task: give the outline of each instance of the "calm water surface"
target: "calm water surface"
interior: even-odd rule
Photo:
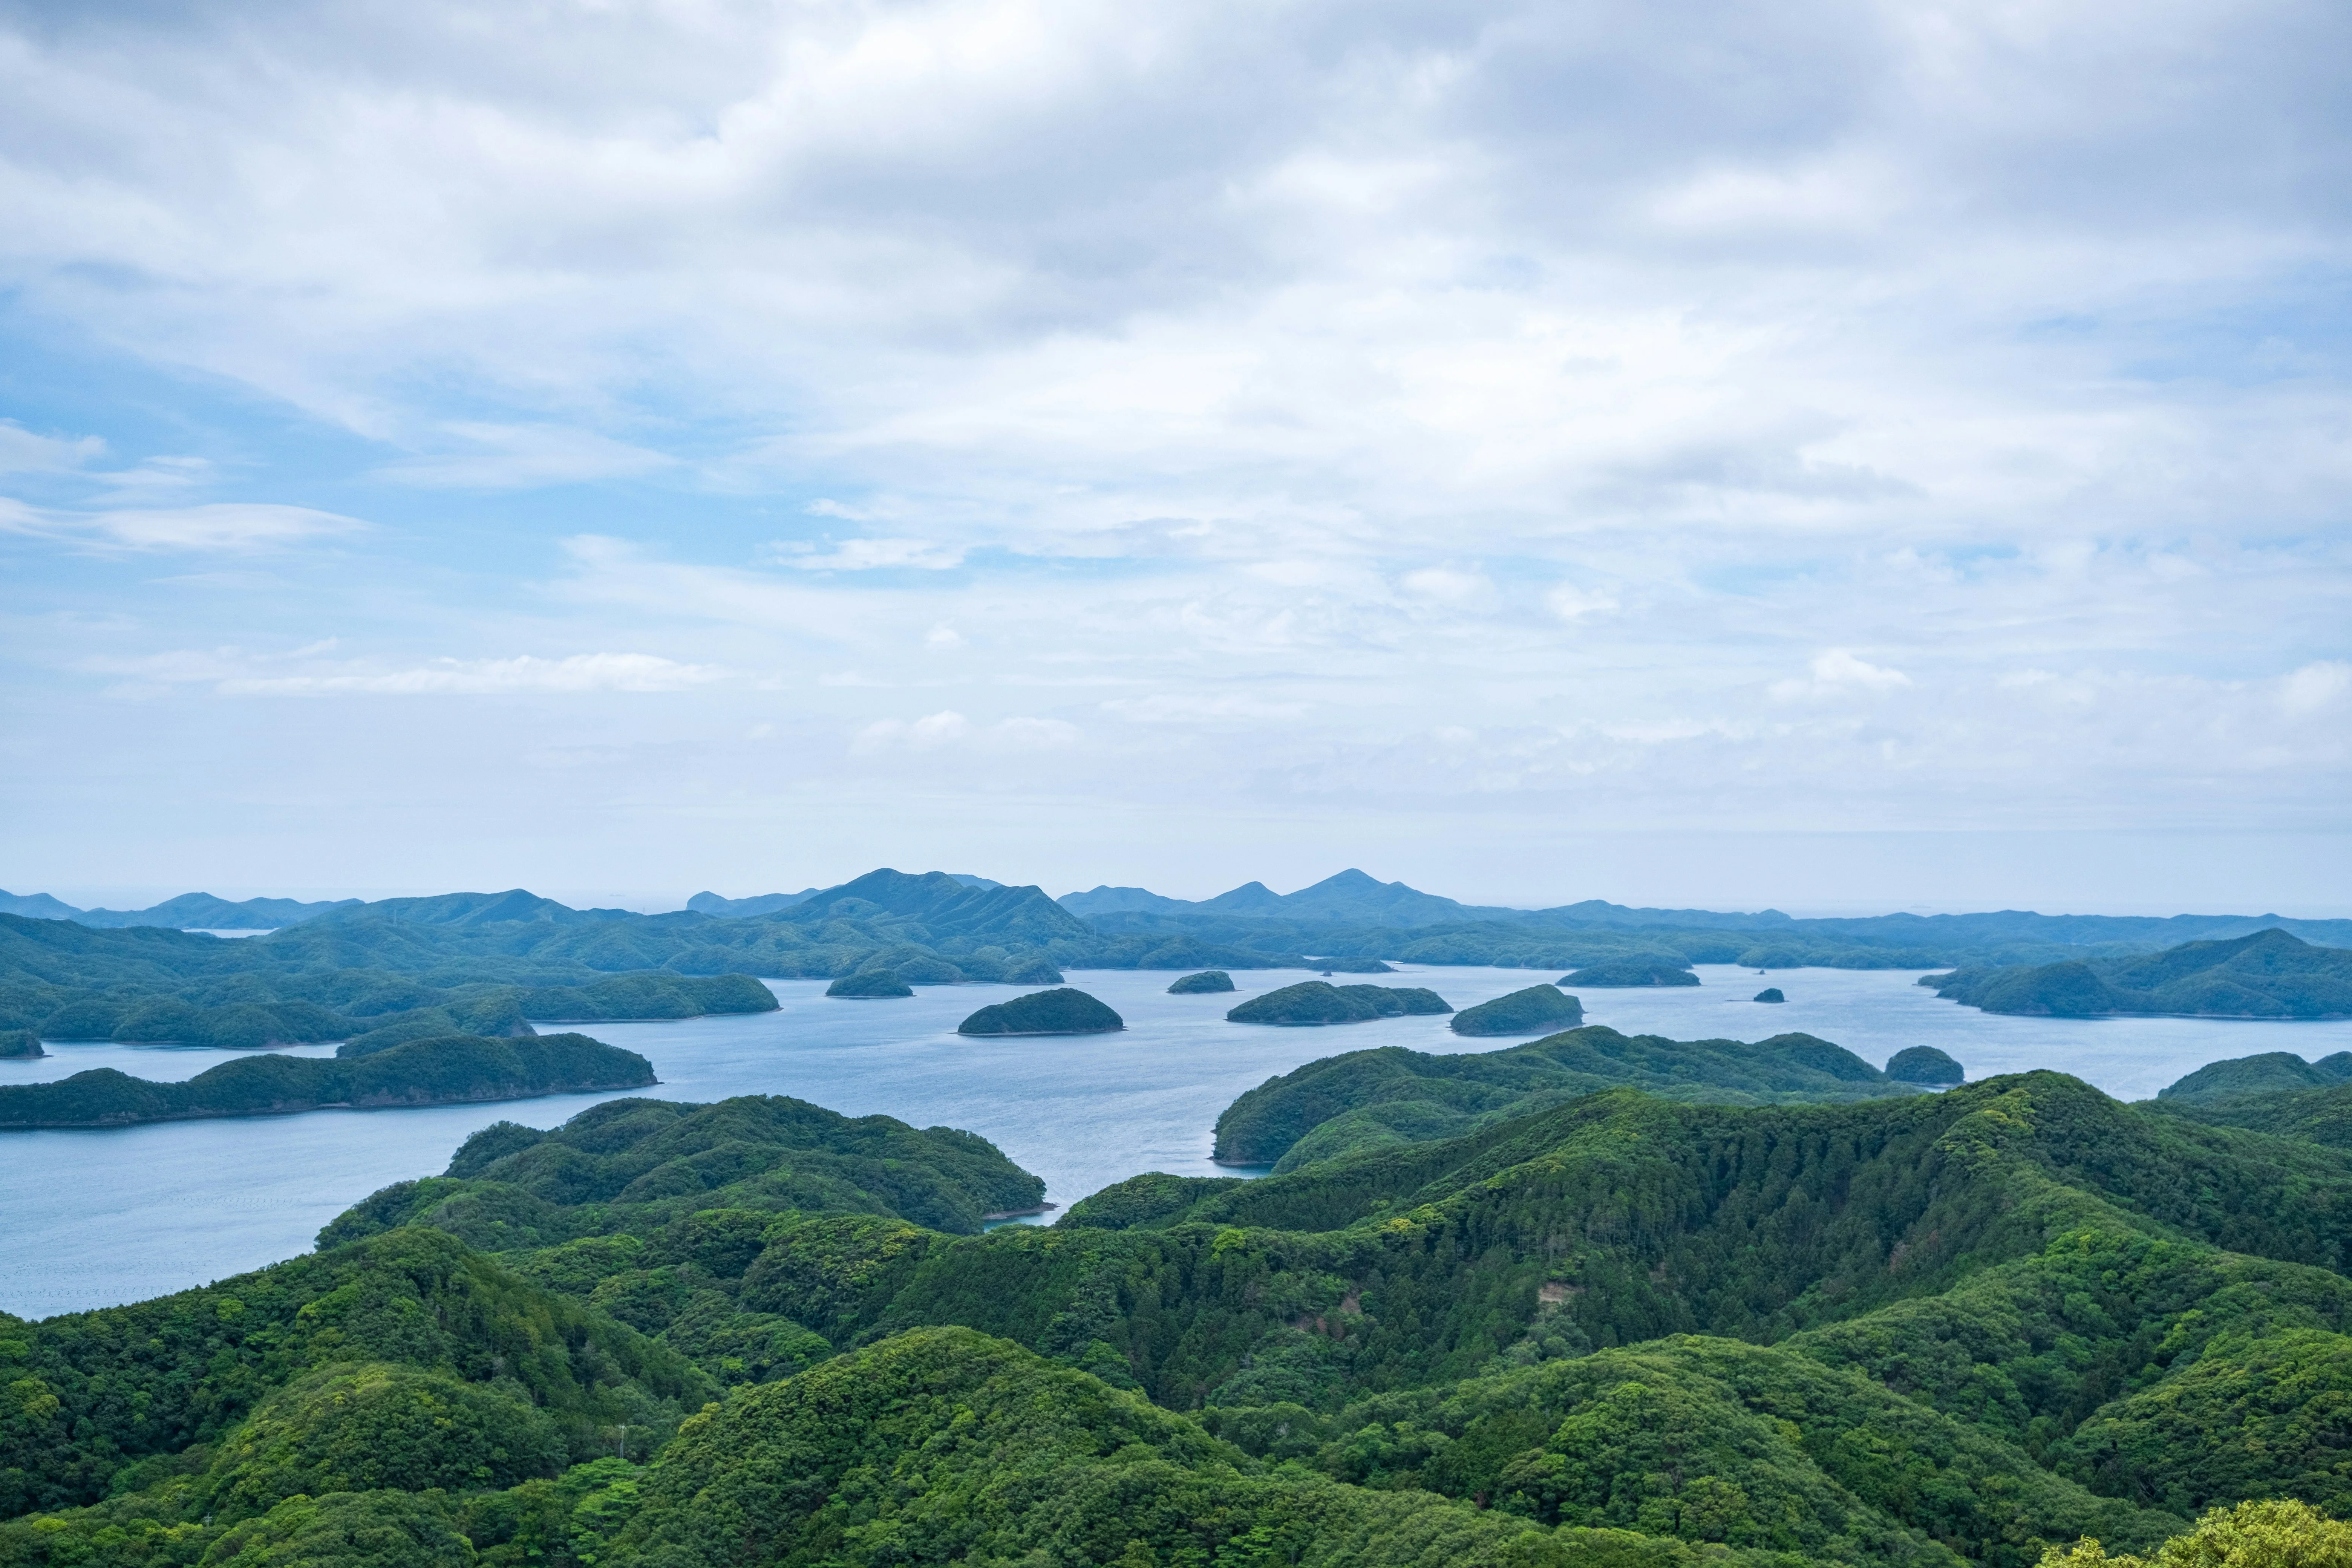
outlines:
[[[1121,1012],[1129,1026],[1122,1035],[973,1042],[951,1032],[971,1009],[1013,993],[994,985],[923,988],[913,1000],[827,1000],[823,982],[773,981],[782,1010],[759,1016],[591,1026],[586,1032],[647,1056],[664,1082],[650,1095],[700,1102],[744,1093],[791,1094],[852,1115],[876,1113],[977,1131],[1047,1182],[1049,1199],[1061,1205],[1141,1170],[1211,1174],[1211,1127],[1225,1104],[1268,1077],[1336,1052],[1391,1044],[1444,1052],[1468,1047],[1438,1018],[1402,1018],[1332,1029],[1279,1029],[1228,1025],[1222,1015],[1239,999],[1301,979],[1298,971],[1237,975],[1237,995],[1168,996],[1168,974],[1091,971],[1070,978]],[[0,1133],[0,1309],[30,1317],[135,1300],[233,1274],[308,1250],[317,1229],[351,1204],[394,1181],[438,1173],[466,1135],[501,1118],[551,1127],[605,1096],[582,1095],[494,1105],[181,1122],[109,1131]],[[1768,978],[1726,966],[1703,966],[1701,987],[1582,992],[1589,1020],[1634,1033],[1748,1039],[1799,1029],[1839,1042],[1877,1064],[1907,1044],[1937,1045],[1965,1063],[1971,1078],[2043,1067],[2073,1072],[2121,1099],[2142,1099],[2206,1061],[2283,1048],[2310,1058],[2352,1047],[2352,1019],[2304,1024],[2167,1019],[2059,1020],[1992,1016],[1937,999],[1910,972],[1777,971]],[[47,1080],[101,1065],[153,1079],[184,1079],[228,1058],[222,1052],[92,1044],[54,1046],[40,1062],[0,1062],[0,1083]],[[1459,1008],[1547,978],[1524,971],[1444,968],[1413,973]],[[1748,1000],[1768,984],[1790,998],[1777,1007]]]

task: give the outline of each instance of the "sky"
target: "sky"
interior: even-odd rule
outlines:
[[[0,5],[0,886],[89,903],[188,890],[316,896],[513,886],[640,903],[824,885],[880,864],[1202,897],[1255,877],[1286,890],[1349,865],[1477,902],[2352,913],[2352,13],[2336,0],[1462,4],[1040,5],[1019,0]]]

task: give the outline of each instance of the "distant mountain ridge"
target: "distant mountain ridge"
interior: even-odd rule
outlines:
[[[1255,879],[1206,900],[1172,900],[1139,888],[1100,887],[1055,900],[1071,912],[1082,916],[1124,912],[1259,916],[1360,924],[1412,926],[1521,915],[1526,911],[1493,907],[1468,906],[1450,898],[1423,892],[1400,882],[1382,882],[1352,867],[1290,895],[1277,894]]]
[[[1180,919],[1208,916],[1341,924],[1412,927],[1494,922],[1566,929],[1670,929],[1832,936],[1927,947],[2011,941],[2072,945],[2122,943],[2147,949],[2194,940],[2227,940],[2273,927],[2321,944],[2352,946],[2352,920],[2303,920],[2272,914],[2150,916],[2050,915],[2015,910],[1959,914],[1799,918],[1776,909],[1745,911],[1632,907],[1595,899],[1540,909],[1468,905],[1350,868],[1291,894],[1277,894],[1255,880],[1203,901],[1171,899],[1138,887],[1101,886],[1055,900],[1082,917],[1154,915]]]
[[[668,967],[681,973],[829,973],[856,949],[872,954],[898,946],[952,960],[968,979],[1000,979],[1015,953],[1031,951],[1060,967],[1265,969],[1313,965],[1373,973],[1386,962],[1561,970],[1610,963],[1731,963],[1759,970],[1806,967],[1986,970],[2121,957],[2198,941],[2231,941],[2273,929],[2324,947],[2352,948],[2352,921],[2229,915],[2149,917],[2042,914],[2014,910],[1952,915],[1797,918],[1773,908],[1747,912],[1631,907],[1592,899],[1535,910],[1468,904],[1351,868],[1286,895],[1253,880],[1206,900],[1174,900],[1141,888],[1102,886],[1058,899],[970,873],[876,871],[834,887],[732,899],[698,892],[684,910],[647,915],[619,909],[577,909],[520,889],[374,900],[222,900],[196,892],[138,911],[79,910],[47,894],[0,894],[0,913],[100,928],[276,929],[275,943],[310,931],[319,959],[362,966],[430,967],[421,951],[395,959],[383,946],[391,939],[490,940],[500,952],[587,964],[600,971]]]
[[[289,899],[258,898],[231,902],[200,891],[184,894],[142,910],[79,909],[47,894],[14,895],[0,889],[0,912],[26,918],[68,920],[93,929],[118,929],[144,926],[188,930],[270,930],[301,922],[342,909],[359,906],[362,900],[352,899],[308,902]]]
[[[795,893],[773,893],[730,900],[708,890],[698,893],[688,900],[686,907],[691,911],[722,919],[756,918],[806,902],[824,890],[812,886]],[[983,889],[1001,888],[1006,885],[974,874],[945,874],[966,886]]]

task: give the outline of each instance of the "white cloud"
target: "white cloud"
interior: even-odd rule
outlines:
[[[265,26],[61,7],[0,23],[0,288],[68,340],[194,389],[187,429],[223,430],[207,470],[109,455],[16,407],[0,450],[43,477],[0,524],[101,552],[249,552],[349,536],[326,571],[301,555],[109,584],[107,630],[84,631],[86,560],[10,578],[10,623],[66,682],[102,675],[77,654],[346,636],[334,662],[238,656],[164,690],[232,679],[564,690],[550,670],[494,670],[509,647],[662,648],[688,670],[808,670],[787,700],[740,700],[812,758],[794,787],[842,789],[821,753],[849,732],[877,758],[847,791],[909,822],[946,808],[890,795],[889,766],[921,750],[950,765],[1019,732],[966,715],[1053,703],[1122,750],[1057,752],[1068,798],[1038,821],[1139,808],[1295,825],[1296,802],[1447,817],[1447,800],[1521,801],[1548,821],[1829,819],[1832,825],[2344,819],[2352,392],[2331,314],[2348,246],[2344,9],[2284,0],[2129,12],[2079,1],[1973,10],[1925,1],[1402,8],[962,0],[572,7],[560,29],[522,10],[286,3]],[[399,494],[373,533],[323,513],[178,507],[254,468],[254,406],[327,420],[396,455],[373,481],[458,490],[574,486],[531,502]],[[688,703],[611,704],[652,751]],[[449,723],[460,755],[504,744],[506,709]],[[302,435],[305,465],[325,474],[352,445]],[[853,538],[761,548],[758,542],[829,527]],[[573,535],[552,572],[535,554],[551,528]]]
[[[1603,616],[1619,608],[1618,601],[1606,594],[1580,589],[1570,584],[1561,584],[1550,590],[1545,596],[1546,606],[1561,620],[1572,623],[1589,616]]]
[[[961,565],[966,552],[962,548],[918,539],[862,539],[842,542],[827,552],[812,545],[779,545],[772,557],[779,563],[810,571],[859,571],[881,569],[947,570]]]
[[[851,753],[863,755],[897,751],[927,752],[964,745],[982,751],[1009,752],[1059,749],[1074,744],[1081,735],[1076,727],[1064,721],[1031,717],[1011,717],[991,725],[977,725],[958,711],[944,710],[910,721],[881,720],[864,726],[852,737]]]
[[[1885,693],[1911,687],[1911,679],[1900,669],[1871,664],[1845,648],[1825,650],[1811,660],[1809,679],[1779,681],[1770,688],[1773,697],[1785,700],[1860,692]]]
[[[1481,573],[1447,567],[1427,567],[1407,573],[1400,580],[1401,586],[1409,594],[1451,605],[1466,604],[1492,591],[1493,584]]]
[[[2332,707],[2348,691],[2352,691],[2352,662],[2326,660],[2308,664],[2290,673],[2281,682],[2279,702],[2288,713],[2303,717]]]
[[[318,539],[361,532],[369,525],[356,519],[310,508],[258,503],[219,503],[165,509],[129,509],[85,512],[35,508],[0,498],[0,531],[79,541],[96,547],[146,552],[250,552],[286,547]]]
[[[47,437],[27,430],[13,420],[0,419],[0,473],[42,473],[73,471],[96,459],[105,450],[105,443],[97,437]]]
[[[501,695],[525,693],[654,692],[684,690],[730,680],[733,673],[717,667],[683,663],[645,654],[592,653],[551,659],[532,656],[476,660],[441,659],[424,666],[389,672],[230,678],[220,682],[219,690],[231,695],[295,695],[346,692],[405,695]]]

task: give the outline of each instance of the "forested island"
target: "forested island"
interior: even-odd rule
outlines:
[[[1465,1036],[1486,1037],[1544,1033],[1581,1023],[1583,1011],[1580,999],[1562,993],[1556,985],[1531,986],[1455,1013],[1448,1025],[1454,1032]]]
[[[1123,1031],[1125,1026],[1121,1015],[1084,991],[1067,987],[1033,993],[980,1009],[963,1020],[956,1032],[965,1036],[1013,1036],[1095,1034]]]
[[[1320,980],[1299,983],[1264,994],[1227,1011],[1228,1021],[1281,1026],[1314,1026],[1368,1022],[1383,1017],[1445,1014],[1454,1011],[1434,991],[1418,987],[1388,988],[1367,984],[1335,986]]]
[[[1235,988],[1230,974],[1222,970],[1209,970],[1181,977],[1167,987],[1168,994],[1221,994],[1233,992]]]
[[[257,1055],[230,1060],[181,1082],[152,1082],[109,1068],[91,1069],[52,1082],[0,1087],[0,1130],[112,1127],[155,1121],[299,1112],[325,1108],[386,1109],[524,1099],[560,1093],[606,1091],[648,1086],[657,1081],[646,1058],[575,1033],[518,1039],[455,1035],[411,1041],[350,1059]]]
[[[827,987],[826,996],[835,998],[864,999],[911,998],[914,994],[911,985],[894,970],[887,968],[874,968],[839,978]]]
[[[1599,988],[1667,986],[1695,986],[1702,984],[1686,963],[1645,956],[1631,956],[1603,961],[1577,970],[1561,977],[1556,984],[1562,987],[1574,985]]]
[[[2191,942],[2157,953],[2073,961],[2040,966],[1965,969],[1920,979],[1940,995],[1989,1012],[2057,1016],[2126,1015],[2306,1018],[2352,1016],[2352,949],[2315,946],[2275,928],[2232,940]]]
[[[390,1187],[329,1226],[316,1255],[144,1304],[0,1326],[9,1402],[0,1424],[0,1565],[570,1563],[636,1568],[893,1561],[1627,1568],[2025,1568],[2085,1537],[2173,1568],[2326,1568],[2347,1533],[2314,1514],[2352,1509],[2336,1425],[2352,1384],[2352,1287],[2341,1215],[2352,1211],[2352,1153],[2305,1140],[2205,1124],[2046,1072],[1837,1104],[1675,1104],[1624,1087],[1253,1182],[1144,1174],[1076,1204],[1056,1226],[973,1234],[984,1214],[1034,1205],[1042,1185],[979,1138],[775,1100],[605,1102],[550,1134],[503,1123],[468,1140],[446,1174]],[[2089,1549],[2051,1568],[2113,1563]]]

